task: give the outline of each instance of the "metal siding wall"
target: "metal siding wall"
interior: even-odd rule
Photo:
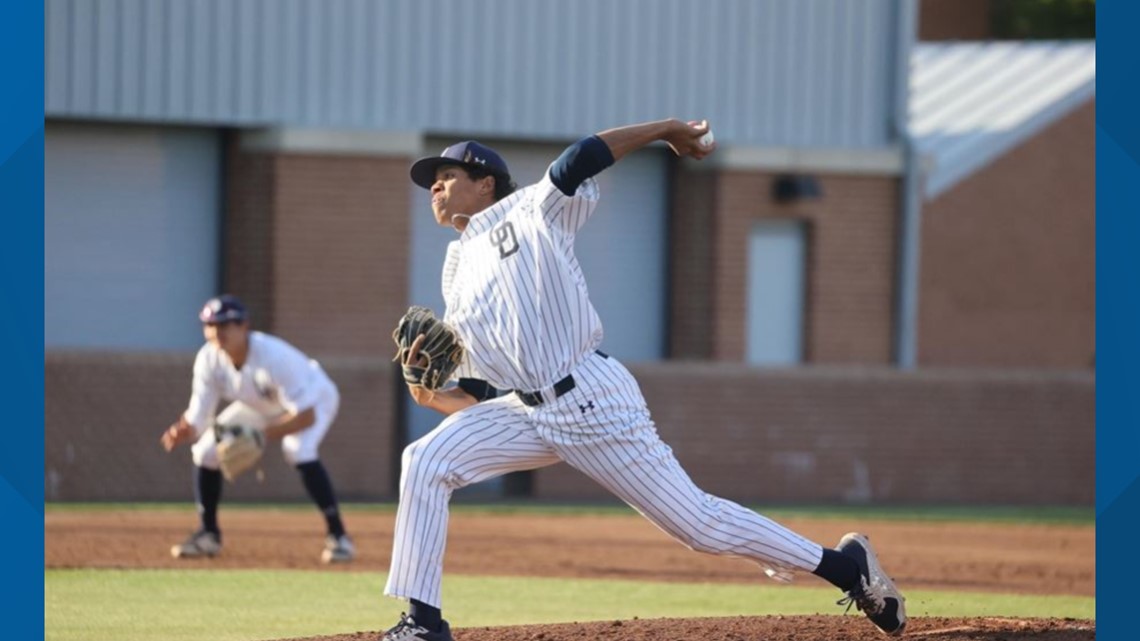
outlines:
[[[122,8],[118,16],[118,51],[119,81],[116,94],[116,107],[121,113],[132,116],[140,113],[142,105],[141,99],[143,60],[142,52],[144,39],[144,33],[142,27],[142,0],[130,0],[122,3]]]
[[[196,349],[202,342],[201,328],[193,316],[203,301],[217,292],[221,140],[211,129],[52,122],[45,124],[45,188],[44,339],[46,348],[147,349]]]
[[[668,116],[706,117],[716,124],[718,139],[726,143],[807,147],[876,148],[889,142],[894,9],[900,0],[581,0],[573,3],[491,0],[476,4],[441,0],[186,0],[158,3],[141,0],[46,0],[47,115],[249,125],[264,124],[507,135],[520,138],[565,139],[613,125]]]
[[[62,3],[49,1],[45,6],[45,104],[63,106],[69,103],[67,92],[67,80],[69,66],[66,59],[68,40],[68,16],[67,7]]]

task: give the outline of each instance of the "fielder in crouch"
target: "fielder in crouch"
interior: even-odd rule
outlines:
[[[883,633],[901,635],[906,623],[904,599],[879,564],[865,535],[846,534],[834,550],[815,543],[753,511],[700,490],[679,465],[670,448],[660,440],[636,381],[622,364],[598,350],[604,334],[574,252],[575,235],[594,213],[600,195],[594,176],[629,153],[662,140],[678,155],[702,159],[716,149],[699,141],[709,131],[708,124],[669,119],[606,130],[569,146],[536,184],[517,190],[500,155],[475,141],[456,143],[439,156],[421,159],[411,167],[412,182],[431,191],[431,205],[437,224],[453,227],[461,235],[448,246],[442,277],[446,323],[457,331],[468,349],[456,385],[433,392],[415,384],[408,387],[415,401],[448,417],[434,430],[404,449],[391,567],[384,594],[409,600],[411,609],[382,639],[451,641],[450,625],[442,618],[440,588],[448,520],[448,503],[453,490],[514,471],[534,469],[564,461],[584,472],[688,548],[712,554],[740,556],[757,562],[776,580],[790,580],[794,571],[813,572],[847,593],[839,604],[856,605]],[[403,364],[423,365],[414,347]]]
[[[172,554],[180,559],[213,556],[221,552],[222,538],[217,515],[224,482],[217,455],[217,443],[212,425],[243,422],[262,429],[268,440],[280,439],[283,457],[298,470],[303,486],[326,520],[327,533],[321,559],[327,563],[352,561],[356,550],[342,522],[332,482],[318,455],[318,449],[339,410],[339,392],[319,364],[279,337],[250,330],[247,309],[237,297],[225,295],[208,300],[199,315],[206,341],[194,362],[192,393],[187,410],[161,436],[162,445],[168,453],[178,445],[196,439],[192,449],[196,501],[201,524],[183,543],[172,547]],[[221,400],[233,401],[214,419]]]

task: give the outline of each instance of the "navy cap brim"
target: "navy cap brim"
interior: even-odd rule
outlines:
[[[435,176],[439,167],[446,165],[467,166],[466,164],[452,158],[438,157],[427,157],[419,160],[412,165],[410,172],[412,181],[417,185],[425,189],[430,189],[436,180]]]
[[[246,314],[232,310],[217,314],[209,315],[200,315],[200,321],[204,324],[220,324],[230,322],[240,322],[246,320]]]
[[[411,166],[410,175],[413,183],[429,191],[436,180],[436,173],[440,167],[448,165],[474,169],[488,170],[497,177],[509,179],[509,175],[496,171],[485,165],[474,163],[466,163],[453,158],[443,157],[427,157],[417,161]]]

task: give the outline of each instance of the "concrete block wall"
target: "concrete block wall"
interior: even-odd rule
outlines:
[[[888,368],[832,367],[768,370],[723,363],[673,362],[632,366],[662,437],[695,481],[706,491],[739,501],[853,503],[1093,504],[1095,484],[1095,376],[1090,372],[939,370],[902,373]],[[168,455],[160,447],[159,436],[184,408],[189,394],[192,354],[48,353],[45,365],[45,496],[51,501],[191,501],[190,453],[185,446]],[[400,451],[398,399],[403,386],[387,359],[329,358],[321,359],[342,393],[341,411],[321,453],[344,500],[392,500],[396,494]],[[306,501],[300,482],[272,449],[265,458],[266,483],[245,476],[225,490],[230,499]],[[596,484],[562,464],[533,473],[534,497],[553,500],[592,500],[610,497]]]
[[[193,354],[171,353],[153,354],[54,352],[45,356],[45,499],[51,501],[192,501],[192,464],[188,445],[167,454],[160,445],[161,432],[179,417],[189,399]],[[322,445],[321,454],[342,500],[393,498],[396,486],[395,453],[396,449],[395,374],[391,364],[382,360],[327,358],[321,363],[337,384],[342,398],[339,414]],[[296,472],[284,463],[279,446],[271,443],[263,460],[266,482],[260,483],[249,473],[224,489],[226,498],[249,500],[308,500]]]
[[[1093,504],[1095,497],[1095,376],[1083,373],[992,372],[961,370],[902,372],[884,368],[808,368],[792,370],[764,370],[729,364],[674,363],[633,366],[660,434],[694,481],[707,492],[739,501],[902,504]],[[537,497],[554,500],[609,499],[609,494],[590,479],[562,463],[534,473],[534,489]]]

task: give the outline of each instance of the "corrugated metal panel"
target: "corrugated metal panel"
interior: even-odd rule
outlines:
[[[933,198],[1003,153],[1094,96],[1096,56],[1095,42],[1014,42],[919,44],[912,53],[910,131],[928,167],[925,183],[926,198]]]
[[[221,176],[217,166],[222,153],[220,136],[214,129],[48,122],[44,131],[44,348],[149,349],[198,349],[203,339],[195,313],[205,299],[216,294],[218,279]],[[124,310],[145,310],[146,321],[125,324]]]
[[[490,134],[513,137],[566,139],[613,125],[670,116],[710,118],[724,143],[829,148],[881,147],[889,141],[894,12],[900,0],[579,0],[575,2],[492,0],[476,3],[445,0],[194,0],[46,0],[46,112],[49,117],[103,118],[244,125],[262,124]]]

